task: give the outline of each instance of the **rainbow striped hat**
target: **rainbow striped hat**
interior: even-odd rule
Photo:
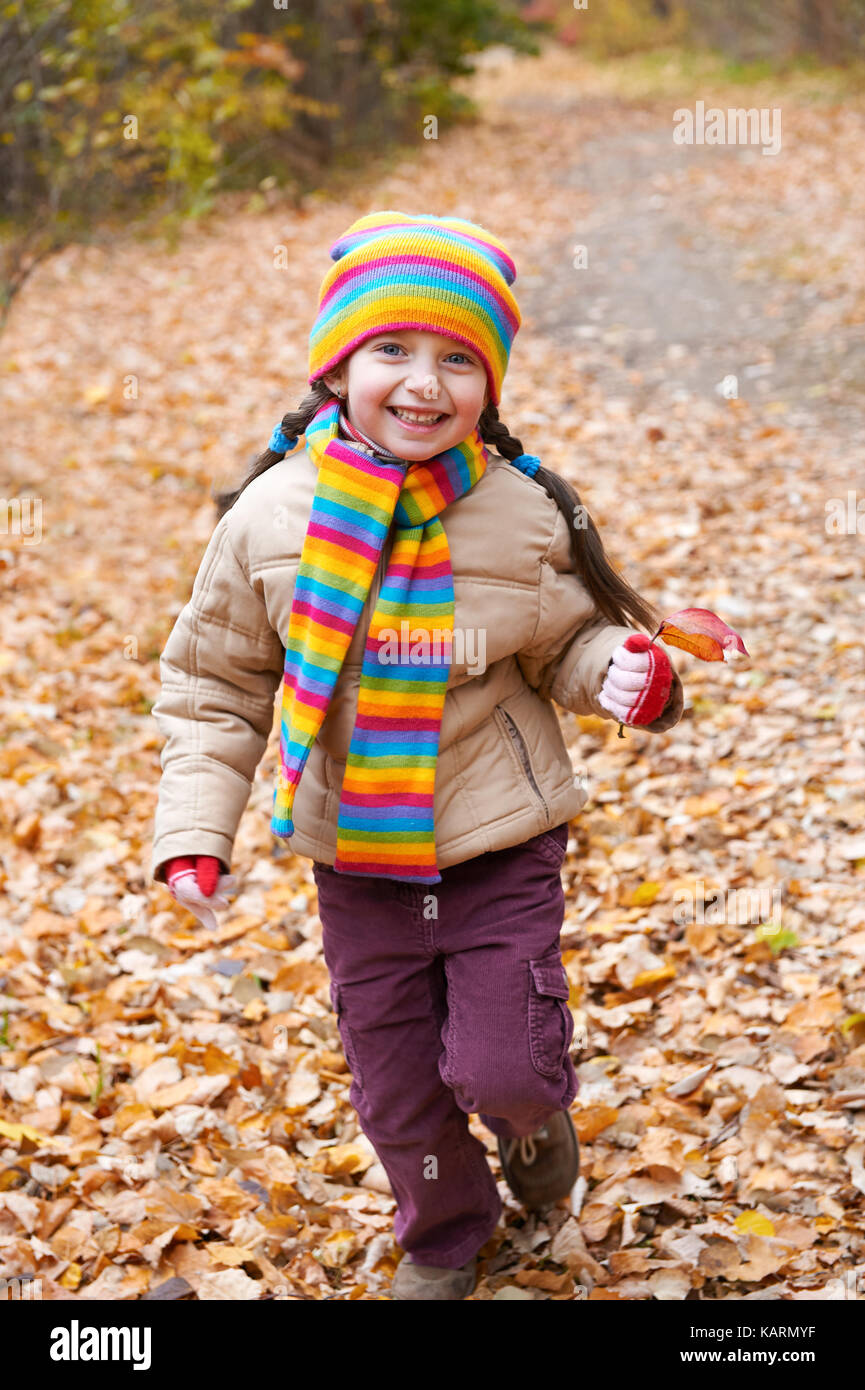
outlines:
[[[355,221],[329,250],[335,264],[327,273],[320,287],[318,313],[310,334],[309,384],[332,370],[364,340],[385,330],[410,329],[429,330],[460,340],[479,354],[486,368],[491,401],[498,406],[511,346],[522,319],[510,287],[516,278],[516,267],[504,244],[484,227],[462,219],[412,215],[390,210],[371,213]]]

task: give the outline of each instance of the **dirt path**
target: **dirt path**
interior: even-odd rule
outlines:
[[[562,713],[563,728],[592,796],[569,845],[564,946],[576,1020],[586,1037],[576,1118],[583,1146],[583,1174],[568,1211],[530,1219],[509,1196],[475,1297],[621,1297],[835,1297],[837,1269],[864,1269],[861,1096],[865,1091],[863,865],[863,536],[826,532],[826,501],[855,489],[862,442],[864,113],[784,98],[785,150],[775,161],[745,149],[679,150],[669,138],[671,109],[688,101],[620,96],[614,79],[553,51],[540,61],[489,65],[474,83],[483,105],[479,123],[418,144],[340,198],[311,198],[300,212],[234,213],[188,231],[174,253],[136,242],[59,256],[25,288],[3,343],[1,494],[42,503],[42,538],[1,537],[0,827],[0,999],[12,1048],[0,1054],[5,1117],[36,1132],[3,1131],[1,1157],[17,1174],[0,1192],[0,1265],[41,1274],[45,1297],[137,1297],[175,1277],[174,1296],[385,1298],[396,1259],[388,1187],[348,1103],[348,1079],[330,1006],[310,864],[285,855],[268,832],[277,743],[272,737],[234,848],[240,890],[216,943],[190,931],[190,919],[146,880],[161,741],[148,711],[158,691],[158,655],[188,592],[214,519],[208,489],[236,478],[304,388],[307,334],[329,243],[360,213],[382,207],[454,213],[486,223],[514,248],[524,325],[511,356],[502,415],[527,448],[575,481],[629,577],[666,613],[688,605],[715,608],[744,634],[751,664],[715,667],[675,653],[689,702],[681,726],[658,739]],[[698,883],[725,896],[724,920],[683,924],[673,909]],[[768,938],[728,895],[766,891],[784,931]],[[723,400],[715,385],[735,374],[739,398]],[[588,246],[588,269],[573,268],[575,245]],[[496,1141],[473,1119],[496,1167]]]
[[[677,145],[673,139],[675,97],[635,105],[593,88],[577,65],[569,96],[552,80],[545,91],[509,91],[505,102],[509,124],[540,133],[549,121],[545,154],[555,173],[554,217],[544,216],[548,239],[547,264],[567,266],[579,247],[585,247],[585,268],[523,285],[523,301],[534,315],[535,329],[554,338],[607,394],[628,396],[637,405],[661,410],[690,397],[715,399],[731,392],[801,430],[826,427],[861,443],[865,410],[865,317],[854,227],[864,202],[852,189],[832,186],[832,149],[824,147],[823,183],[814,185],[811,165],[821,166],[821,140],[836,134],[835,158],[841,164],[840,137],[862,131],[862,108],[832,120],[775,94],[783,138],[777,155],[763,155],[758,145]],[[746,90],[731,96],[731,104],[758,106],[761,99]],[[502,74],[521,68],[503,58]]]

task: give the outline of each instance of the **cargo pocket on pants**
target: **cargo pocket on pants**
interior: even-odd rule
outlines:
[[[347,1064],[354,1080],[359,1089],[363,1089],[363,1074],[358,1060],[354,1037],[350,1026],[345,1017],[344,1001],[342,989],[335,981],[331,980],[330,985],[330,995],[332,1004],[337,1017],[337,1022]]]
[[[555,956],[529,961],[530,973],[529,1004],[529,1037],[532,1064],[539,1073],[548,1077],[555,1077],[562,1070],[574,1031],[574,1022],[568,1003],[570,990],[567,976],[557,952]]]

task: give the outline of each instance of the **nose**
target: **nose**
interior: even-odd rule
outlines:
[[[426,400],[437,400],[440,393],[440,387],[436,373],[432,370],[424,372],[416,371],[407,376],[405,383],[406,389],[420,395]]]

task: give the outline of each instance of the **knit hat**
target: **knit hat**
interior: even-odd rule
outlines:
[[[465,343],[479,355],[486,369],[491,402],[498,406],[511,346],[522,319],[510,287],[516,278],[515,264],[501,240],[479,225],[462,219],[416,216],[390,210],[371,213],[355,221],[329,250],[335,263],[320,286],[318,313],[310,334],[309,384],[331,371],[366,339],[387,330],[412,329],[433,331]]]

